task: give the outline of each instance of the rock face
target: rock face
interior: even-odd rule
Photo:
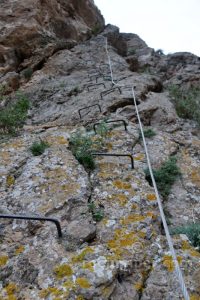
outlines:
[[[1,1],[0,14],[0,70],[2,75],[13,70],[19,72],[24,69],[31,68],[33,71],[41,68],[48,57],[60,49],[66,48],[70,48],[77,42],[82,41],[89,38],[95,30],[100,31],[104,26],[104,22],[103,18],[98,10],[95,6],[93,1],[77,0],[60,1],[55,0],[49,1],[43,0],[31,1],[18,0],[16,1],[11,0],[7,1]]]
[[[87,32],[96,23],[103,25],[100,13],[93,15],[95,9],[91,1],[40,2],[30,2],[29,19],[41,29],[44,23],[44,32],[50,31],[54,47],[60,36],[66,41],[70,39],[81,41],[70,49],[66,46],[50,56],[46,61],[20,89],[30,98],[31,106],[26,124],[16,137],[3,137],[0,141],[0,213],[24,214],[57,218],[61,225],[63,237],[59,240],[55,225],[49,222],[0,220],[0,299],[93,300],[174,300],[183,298],[174,270],[174,266],[163,229],[154,190],[146,179],[144,170],[148,168],[143,145],[141,141],[130,87],[134,86],[138,108],[145,128],[154,130],[155,135],[146,139],[153,168],[158,168],[175,154],[182,175],[175,182],[167,198],[161,198],[169,227],[176,227],[190,223],[198,223],[200,215],[199,197],[200,189],[200,156],[199,129],[195,121],[179,119],[167,88],[171,84],[181,85],[186,89],[200,80],[198,57],[185,53],[165,56],[148,47],[136,34],[121,34],[116,27],[109,25],[99,34],[85,41],[89,36]],[[172,237],[185,282],[191,298],[195,300],[200,299],[200,284],[199,249],[194,247],[186,235],[182,234]],[[76,131],[88,135],[97,146],[100,140],[103,145],[102,151],[108,153],[131,154],[134,160],[134,170],[129,157],[95,156],[96,169],[88,171],[75,158],[70,147],[70,136]],[[109,130],[100,134],[94,134],[94,126],[97,121],[118,120],[124,120],[127,124],[126,131],[122,122],[106,124]],[[32,143],[41,139],[50,145],[41,156],[33,156],[30,150]],[[80,21],[81,25],[65,36],[60,22],[53,22],[66,14],[67,23],[75,26]],[[13,68],[22,68],[27,62],[36,65],[41,48],[37,45],[28,58]],[[114,80],[123,87],[113,87],[104,40],[108,37],[108,50],[111,58]],[[5,76],[6,84],[20,84],[19,74],[13,71]],[[34,19],[30,15],[35,13],[36,3],[38,7],[37,14],[47,11],[46,18]],[[14,7],[19,9],[19,29],[22,23],[21,19],[22,1],[13,2]],[[16,98],[12,95],[0,103],[2,107]],[[14,46],[10,39],[9,50]],[[3,2],[5,8],[8,2]],[[40,28],[38,19],[42,22]]]

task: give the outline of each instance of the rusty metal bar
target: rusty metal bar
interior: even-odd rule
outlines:
[[[60,224],[61,223],[57,220],[59,219],[44,217],[40,217],[28,216],[18,215],[14,215],[0,214],[0,218],[7,219],[15,219],[26,220],[30,220],[47,221],[52,222],[56,225],[58,234],[59,239],[60,238],[62,238],[62,232]]]
[[[116,120],[112,120],[104,121],[106,123],[112,123],[123,122],[125,130],[126,132],[127,130],[127,123],[124,121],[126,120],[120,119]],[[95,133],[97,133],[96,130],[96,126],[97,126],[102,123],[98,122],[96,123],[94,123],[93,128]]]
[[[88,92],[89,90],[89,88],[95,86],[99,86],[103,85],[105,89],[106,87],[104,83],[94,83],[96,84],[91,84],[87,86]]]
[[[101,106],[99,104],[95,104],[93,105],[87,106],[80,109],[78,111],[80,118],[81,119],[82,118],[81,113],[81,111],[86,109],[89,108],[96,106],[98,106],[100,112],[102,112]]]
[[[120,87],[116,87],[111,89],[110,89],[106,91],[104,91],[100,93],[101,99],[103,99],[103,96],[107,95],[107,94],[111,93],[115,90],[118,89],[119,93],[121,94],[122,93]]]
[[[108,153],[92,153],[93,156],[107,156],[122,157],[129,157],[131,160],[131,166],[133,170],[134,168],[134,160],[132,155],[128,154],[124,154]]]

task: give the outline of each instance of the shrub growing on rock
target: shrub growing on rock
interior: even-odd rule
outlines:
[[[159,191],[161,195],[165,198],[169,195],[171,188],[173,184],[179,175],[181,174],[179,169],[177,165],[176,164],[177,160],[176,157],[170,157],[167,161],[163,163],[163,164],[159,169],[155,170],[153,170],[153,172],[157,185]],[[145,171],[147,181],[148,181],[151,186],[152,184],[152,183],[149,170],[147,168]]]
[[[45,149],[49,147],[49,144],[46,142],[42,140],[39,141],[41,142],[34,142],[30,148],[30,150],[34,156],[38,156],[44,153]]]
[[[183,91],[182,89],[177,86],[174,85],[169,88],[169,92],[171,97],[172,98],[175,105],[176,110],[179,117],[187,119],[192,119],[196,121],[199,126],[200,126],[200,88],[191,88],[187,91]]]
[[[190,224],[183,226],[171,229],[171,234],[186,234],[191,243],[194,247],[198,247],[199,251],[200,249],[200,223],[193,223],[195,224]]]
[[[3,108],[0,112],[0,132],[4,134],[6,133],[11,134],[12,134],[16,133],[17,129],[21,128],[23,125],[25,121],[27,116],[27,112],[29,108],[29,102],[25,95],[18,93],[17,96],[18,100],[13,104],[10,104]]]

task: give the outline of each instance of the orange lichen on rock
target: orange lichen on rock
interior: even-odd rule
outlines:
[[[61,279],[67,276],[72,276],[73,272],[71,267],[70,266],[66,264],[61,264],[63,265],[58,266],[54,269],[54,273],[55,272],[58,279]]]
[[[193,169],[193,170],[191,174],[191,179],[192,183],[196,185],[198,187],[200,187],[200,168],[197,168]]]
[[[173,259],[171,255],[164,255],[163,260],[162,259],[163,264],[167,269],[169,272],[175,271],[174,270],[174,263]],[[179,265],[182,261],[182,257],[178,256],[177,257],[177,258]]]
[[[134,288],[138,291],[142,291],[143,287],[143,283],[141,282],[137,282],[134,284]]]
[[[83,269],[87,269],[91,271],[92,273],[94,270],[94,263],[92,262],[85,262],[82,267]]]
[[[114,186],[119,189],[123,189],[127,190],[131,189],[131,184],[126,182],[123,182],[119,180],[115,180],[113,183]]]
[[[5,266],[8,260],[8,256],[4,255],[2,256],[0,256],[0,267],[4,266],[4,264]]]
[[[131,215],[127,216],[129,217],[125,217],[120,220],[120,222],[122,225],[126,225],[134,222],[140,222],[144,220],[146,218],[143,216],[138,214],[135,214]]]
[[[81,262],[85,259],[86,255],[90,253],[94,253],[94,250],[92,248],[88,247],[86,248],[78,255],[73,257],[72,259],[72,263],[76,263]]]
[[[91,285],[88,280],[89,279],[87,279],[83,277],[80,277],[76,279],[76,284],[78,285],[82,288],[87,289],[91,287]]]
[[[15,251],[15,255],[18,255],[22,253],[23,251],[24,253],[25,247],[22,245],[18,247]]]
[[[156,195],[154,194],[147,194],[147,200],[150,201],[155,201],[156,199]]]
[[[13,185],[14,185],[15,181],[15,179],[13,175],[8,175],[6,179],[6,185],[9,187]]]

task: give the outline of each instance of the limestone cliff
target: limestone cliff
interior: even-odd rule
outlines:
[[[47,58],[60,49],[66,48],[70,48],[78,42],[88,39],[95,32],[101,31],[104,26],[104,22],[103,18],[92,0],[88,1],[82,0],[53,0],[49,1],[43,0],[34,1],[30,0],[25,1],[21,0],[16,1],[10,0],[8,1],[1,1],[0,10],[0,73],[4,76],[7,72],[16,71],[18,75],[22,70],[29,68],[29,72],[42,68],[43,65]]]
[[[21,95],[27,95],[30,102],[27,119],[23,128],[18,128],[16,136],[8,136],[2,113],[18,100],[14,92],[6,96],[0,95],[0,214],[17,214],[56,218],[60,221],[63,236],[59,240],[55,224],[48,222],[12,220],[0,220],[0,299],[93,300],[174,300],[183,298],[174,270],[174,266],[162,226],[155,193],[145,172],[147,164],[131,94],[131,87],[135,86],[137,105],[147,134],[146,141],[153,167],[157,170],[175,156],[181,176],[176,177],[170,190],[164,193],[165,186],[160,191],[165,214],[170,228],[194,224],[197,231],[200,214],[199,198],[200,188],[200,151],[199,110],[188,110],[188,101],[198,108],[199,99],[200,59],[189,53],[176,53],[167,56],[150,48],[137,34],[122,34],[117,27],[110,25],[103,28],[103,19],[91,1],[30,1],[29,20],[37,33],[32,41],[27,37],[21,49],[31,55],[14,65],[4,54],[1,59],[2,66],[18,72],[27,65],[33,66],[34,72],[27,82],[19,80]],[[192,235],[178,234],[172,237],[187,288],[192,300],[200,299],[199,236],[193,230]],[[6,15],[13,6],[16,18],[18,9],[19,35],[28,6],[17,0],[9,8],[7,2],[1,1]],[[34,142],[46,141],[47,148],[36,157],[31,150]],[[114,80],[123,87],[113,88],[106,50],[106,37],[111,61]],[[187,105],[187,114],[178,114],[176,95]],[[65,41],[76,40],[77,44],[62,46],[58,52],[56,46],[60,37]],[[94,166],[86,155],[86,167],[81,160],[88,150],[88,144],[92,149]],[[43,51],[40,47],[40,39],[48,31],[50,40]],[[93,156],[98,151],[108,154],[116,153],[130,155],[127,157]],[[73,146],[74,135],[79,146],[86,140],[85,148],[75,152]],[[8,55],[16,47],[11,37],[10,44],[2,44],[2,49],[9,48]],[[8,72],[3,81],[10,92],[11,74]],[[65,21],[74,29],[68,34],[61,29]],[[45,61],[38,69],[38,61],[47,54]],[[6,33],[11,26],[3,18]],[[32,52],[27,49],[32,42],[35,46]],[[51,52],[47,52],[51,44],[56,48]],[[131,163],[130,154],[134,161],[134,169]],[[118,120],[122,120],[118,123],[105,123]],[[15,37],[17,26],[11,35]],[[93,28],[92,36],[88,33]],[[191,86],[194,93],[191,97]]]

